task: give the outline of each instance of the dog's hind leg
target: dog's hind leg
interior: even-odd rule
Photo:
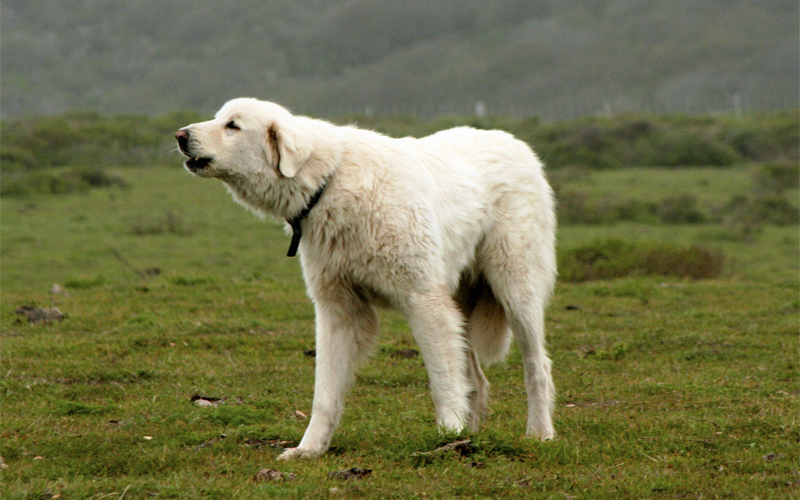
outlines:
[[[345,395],[354,378],[355,371],[359,363],[369,354],[377,339],[378,319],[375,309],[356,293],[341,291],[334,300],[315,300],[317,322],[316,329],[316,362],[314,396],[310,421],[305,433],[298,447],[285,450],[278,458],[285,461],[294,458],[312,458],[320,456],[329,448],[332,436],[343,412]]]
[[[543,440],[552,439],[555,435],[552,418],[555,396],[555,388],[551,374],[551,362],[546,351],[544,339],[544,306],[534,298],[531,303],[513,308],[509,314],[514,334],[523,358],[524,379],[528,403],[527,435],[537,437]]]
[[[528,407],[527,435],[546,440],[553,438],[555,434],[552,419],[555,395],[555,389],[551,374],[551,361],[548,356],[545,343],[545,306],[551,295],[556,277],[555,264],[554,239],[547,231],[531,232],[534,238],[520,238],[521,231],[515,233],[510,230],[503,235],[511,235],[507,238],[500,237],[488,255],[485,273],[495,295],[502,305],[522,355]]]

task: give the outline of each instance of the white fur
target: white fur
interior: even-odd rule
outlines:
[[[438,426],[447,430],[476,429],[486,409],[489,385],[479,365],[504,359],[513,333],[522,352],[528,407],[527,434],[547,440],[555,436],[551,418],[555,393],[545,346],[544,311],[556,279],[554,201],[541,164],[529,147],[505,132],[458,127],[420,139],[394,139],[374,132],[294,115],[278,105],[251,99],[235,99],[225,104],[213,120],[185,127],[188,138],[184,151],[188,156],[211,159],[209,165],[193,174],[222,179],[235,199],[258,214],[290,219],[300,212],[322,183],[328,182],[321,198],[303,223],[300,255],[304,276],[316,313],[316,376],[311,420],[299,447],[287,449],[279,458],[318,457],[327,450],[342,413],[345,395],[358,365],[378,342],[376,304],[401,310],[409,322],[428,371]]]

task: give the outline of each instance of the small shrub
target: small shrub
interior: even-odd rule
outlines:
[[[706,217],[697,205],[697,199],[695,195],[683,194],[665,198],[654,207],[654,212],[660,219],[662,223],[669,224],[696,224],[705,222]]]
[[[717,277],[722,273],[724,260],[722,255],[698,246],[681,248],[659,243],[630,242],[617,239],[597,240],[585,246],[561,252],[559,256],[559,268],[560,278],[565,281],[576,282],[619,278],[629,276],[648,276],[657,275],[696,279],[701,279]]]
[[[795,189],[800,187],[800,164],[787,162],[777,162],[775,163],[768,163],[761,166],[753,172],[753,189],[757,197],[766,197],[777,194],[783,194],[786,189]]]
[[[744,195],[735,195],[719,212],[719,217],[725,226],[733,230],[738,239],[751,240],[762,231],[763,224],[782,225],[790,225],[800,223],[800,209],[787,200],[783,195],[775,194],[767,197],[752,199]]]
[[[734,148],[703,131],[688,128],[682,130],[672,131],[659,137],[653,144],[657,154],[648,164],[655,166],[675,167],[690,166],[729,166],[741,159]]]
[[[120,177],[111,175],[100,169],[85,169],[77,170],[73,169],[19,170],[6,171],[4,165],[0,194],[7,196],[21,197],[37,194],[69,194],[79,192],[85,192],[92,188],[116,186],[122,188],[127,188],[128,184]]]
[[[630,221],[648,224],[660,222],[664,224],[696,224],[705,222],[707,218],[703,211],[699,207],[695,196],[686,194],[672,197],[668,197],[657,203],[643,201],[632,199],[615,202],[611,200],[594,200],[585,192],[558,189],[556,195],[558,201],[557,208],[558,221],[563,224],[607,224],[624,221]]]
[[[746,160],[762,162],[784,159],[790,161],[797,162],[800,157],[800,116],[796,109],[752,116],[742,120],[730,120],[724,123],[722,134],[727,142],[739,152]]]
[[[78,172],[78,177],[87,185],[91,187],[108,187],[117,186],[121,188],[127,188],[130,186],[119,176],[110,175],[102,169],[91,169]]]
[[[776,194],[765,198],[758,199],[753,202],[753,210],[758,218],[769,224],[783,226],[797,224],[800,220],[800,208],[790,203],[785,197]]]
[[[566,190],[560,190],[557,194],[557,215],[560,222],[568,224],[598,224],[614,222],[613,214],[609,212],[608,208],[601,205],[593,200],[590,200],[589,196],[586,192]]]
[[[2,164],[3,173],[5,173],[20,170],[30,170],[34,168],[36,163],[36,160],[33,154],[29,151],[19,148],[2,144],[0,147],[0,164]]]

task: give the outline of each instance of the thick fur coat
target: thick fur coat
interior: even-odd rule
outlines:
[[[551,419],[554,391],[550,362],[545,347],[544,312],[556,279],[554,198],[540,161],[527,145],[504,132],[458,127],[421,138],[391,138],[375,132],[292,114],[277,104],[248,99],[235,99],[225,104],[212,120],[187,126],[176,133],[181,151],[188,157],[186,168],[196,176],[222,179],[235,199],[256,213],[290,220],[306,209],[312,197],[324,186],[321,196],[303,220],[299,252],[306,284],[316,312],[316,370],[312,415],[304,437],[296,448],[287,449],[279,458],[316,457],[326,452],[343,411],[345,395],[358,365],[377,344],[378,334],[377,306],[393,307],[406,316],[427,368],[438,426],[447,430],[476,429],[487,408],[489,385],[480,366],[505,358],[513,334],[522,352],[528,405],[527,434],[546,440],[555,436]]]

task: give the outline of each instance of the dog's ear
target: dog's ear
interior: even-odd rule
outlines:
[[[276,121],[268,128],[266,148],[268,156],[284,176],[290,178],[294,177],[300,169],[310,157],[312,151],[310,145],[290,126],[283,122]]]

